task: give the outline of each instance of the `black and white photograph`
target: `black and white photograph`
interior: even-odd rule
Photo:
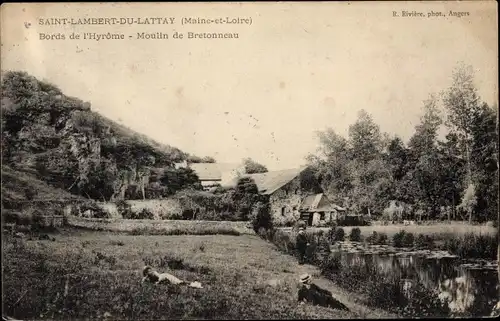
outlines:
[[[260,1],[252,2],[117,2],[3,3],[0,8],[1,134],[2,320],[209,320],[483,318],[500,316],[498,101],[498,5],[496,1]]]

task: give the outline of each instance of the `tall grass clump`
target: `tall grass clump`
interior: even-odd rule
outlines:
[[[355,227],[351,229],[349,236],[350,241],[356,242],[360,242],[361,240],[361,230],[357,227]]]
[[[393,236],[393,245],[396,247],[412,247],[414,243],[414,235],[410,232],[406,232],[405,230],[401,230]]]
[[[339,241],[344,241],[345,237],[345,232],[343,228],[341,227],[333,227],[329,229],[328,233],[328,237],[331,243],[333,243]]]
[[[415,245],[417,248],[430,249],[430,250],[434,249],[435,246],[433,237],[429,235],[426,235],[420,234],[416,237],[415,241]]]
[[[373,231],[372,235],[371,235],[366,238],[366,242],[369,244],[376,245],[383,245],[387,244],[388,238],[386,233]]]
[[[451,253],[463,258],[488,259],[497,260],[498,235],[498,231],[495,235],[469,233],[462,235],[449,235],[444,243],[443,248]]]

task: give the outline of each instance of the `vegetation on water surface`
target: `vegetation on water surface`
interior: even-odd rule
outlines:
[[[307,262],[317,265],[324,275],[340,286],[349,291],[360,294],[364,297],[364,302],[375,307],[382,308],[406,317],[429,317],[450,316],[450,309],[442,303],[435,293],[427,289],[421,284],[417,282],[412,284],[411,288],[405,291],[410,291],[409,296],[405,296],[403,292],[405,288],[399,276],[389,276],[377,270],[376,266],[369,265],[363,266],[353,265],[343,266],[338,253],[325,254],[319,252],[320,247],[318,242],[319,238],[318,231],[306,231],[307,238],[311,244]],[[437,241],[441,242],[440,248],[446,250],[463,258],[478,258],[496,260],[497,235],[477,235],[473,234],[457,235],[446,234],[437,239],[432,236],[419,234],[416,238],[412,233],[402,230],[393,235],[392,244],[397,247],[411,247],[432,249],[438,246]],[[291,255],[296,255],[295,240],[295,231],[275,230],[277,231],[260,232],[280,250]],[[379,244],[390,245],[386,234],[374,232],[364,240],[368,244]],[[328,240],[332,243],[343,240],[335,237],[341,228],[334,227],[326,233]],[[350,239],[358,240],[359,230],[350,233]],[[472,310],[467,313],[476,313]],[[492,305],[490,301],[486,306]]]

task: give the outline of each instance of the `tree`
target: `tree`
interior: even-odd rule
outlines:
[[[351,156],[363,164],[365,164],[372,160],[379,158],[384,147],[384,143],[383,136],[380,131],[380,127],[375,123],[371,115],[364,110],[361,110],[358,114],[358,118],[355,123],[350,126],[348,131],[349,141],[351,152]]]
[[[384,163],[382,153],[386,147],[387,141],[386,137],[381,132],[379,127],[374,121],[371,115],[362,109],[358,114],[358,118],[355,123],[350,126],[348,131],[349,143],[349,151],[348,156],[352,159],[349,163],[348,167],[352,177],[352,184],[353,186],[351,198],[358,200],[356,202],[360,210],[370,215],[373,208],[380,211],[386,198],[375,197],[382,181],[387,181],[390,177],[390,173]]]
[[[428,99],[424,101],[423,112],[420,122],[415,128],[415,134],[410,139],[409,146],[414,162],[421,156],[426,154],[431,150],[435,150],[437,145],[438,130],[442,124],[442,120],[440,111],[437,105],[438,100],[436,95],[431,95]]]
[[[339,201],[348,196],[349,192],[352,188],[351,179],[351,174],[348,167],[350,161],[348,141],[343,137],[337,134],[331,128],[324,131],[319,131],[315,133],[319,140],[319,146],[315,155],[311,154],[306,159],[317,180],[321,185],[324,191],[325,190],[332,200]]]
[[[167,187],[168,194],[171,195],[180,190],[188,188],[201,189],[201,185],[198,177],[192,169],[188,168],[181,168],[177,169],[171,168],[166,168],[160,180],[161,184]]]
[[[408,154],[408,150],[405,145],[401,138],[396,136],[389,143],[385,157],[386,161],[390,167],[392,175],[392,179],[396,182],[401,180],[404,176],[407,170],[408,164],[408,160],[409,156]]]
[[[241,220],[246,220],[250,217],[252,210],[254,206],[260,199],[258,188],[254,180],[250,177],[243,177],[238,180],[237,185],[234,192],[233,197],[233,203],[237,205],[238,210],[237,217]]]
[[[262,173],[268,172],[268,169],[263,165],[258,163],[250,158],[247,158],[243,160],[244,167],[247,174]]]
[[[472,66],[467,66],[463,64],[459,64],[455,69],[453,73],[453,81],[451,87],[445,92],[444,99],[445,106],[448,112],[447,119],[447,125],[451,131],[457,134],[462,148],[466,166],[466,174],[465,181],[466,191],[470,192],[472,188],[470,185],[475,185],[473,181],[472,164],[472,157],[471,152],[473,141],[473,133],[474,119],[480,111],[480,100],[474,82],[474,72]],[[472,222],[473,208],[469,206],[467,209],[469,218],[469,222]]]
[[[439,153],[437,137],[438,137],[438,131],[442,123],[440,112],[437,106],[437,97],[434,95],[430,95],[429,99],[424,101],[423,112],[420,122],[415,128],[415,132],[409,141],[409,168],[414,184],[410,185],[415,189],[412,190],[414,202],[416,199],[424,208],[420,210],[429,210],[431,215],[435,217],[438,211],[441,200],[441,194],[443,186],[441,183],[442,179],[443,167]]]
[[[474,209],[478,216],[478,220],[482,221],[495,219],[498,211],[498,136],[497,128],[498,116],[498,107],[492,108],[486,104],[482,104],[478,112],[473,119],[472,130],[471,161],[473,169],[472,173],[476,186],[476,192],[477,202]]]
[[[463,178],[465,174],[465,163],[463,158],[462,158],[457,135],[453,133],[448,133],[446,136],[445,141],[438,143],[439,153],[442,163],[441,184],[443,184],[442,195],[445,204],[451,208],[450,216],[452,214],[455,219],[455,209],[461,197],[461,191],[463,191]]]

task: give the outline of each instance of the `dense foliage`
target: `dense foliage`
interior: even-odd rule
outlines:
[[[355,212],[374,215],[381,215],[388,220],[417,219],[465,219],[477,221],[496,220],[498,210],[498,107],[481,102],[474,85],[473,72],[470,66],[459,65],[454,72],[452,85],[440,95],[432,95],[424,102],[421,120],[407,144],[400,138],[383,133],[370,114],[361,109],[355,123],[350,126],[347,138],[330,129],[318,133],[320,147],[316,153],[309,156],[308,160],[323,188],[333,200]]]
[[[177,191],[190,187],[199,188],[198,177],[189,169],[175,169],[173,163],[196,157],[185,153],[176,148],[159,144],[144,136],[136,133],[91,111],[90,103],[65,95],[54,85],[38,80],[24,72],[15,72],[9,71],[2,75],[2,98],[1,102],[2,118],[2,165],[8,165],[16,170],[34,174],[41,180],[54,187],[66,190],[74,194],[97,200],[106,201],[123,199],[154,198],[171,195]],[[203,161],[214,161],[206,157]]]
[[[249,158],[245,158],[243,161],[244,166],[245,168],[245,172],[248,174],[263,173],[268,172],[268,169],[263,165]]]
[[[270,228],[270,223],[264,223],[265,219],[270,219],[267,199],[259,194],[257,187],[253,179],[244,177],[239,179],[235,188],[227,189],[220,189],[213,193],[203,191],[188,189],[178,192],[172,197],[179,201],[183,211],[180,217],[170,217],[177,219],[228,221],[259,221],[259,227],[263,225]]]

